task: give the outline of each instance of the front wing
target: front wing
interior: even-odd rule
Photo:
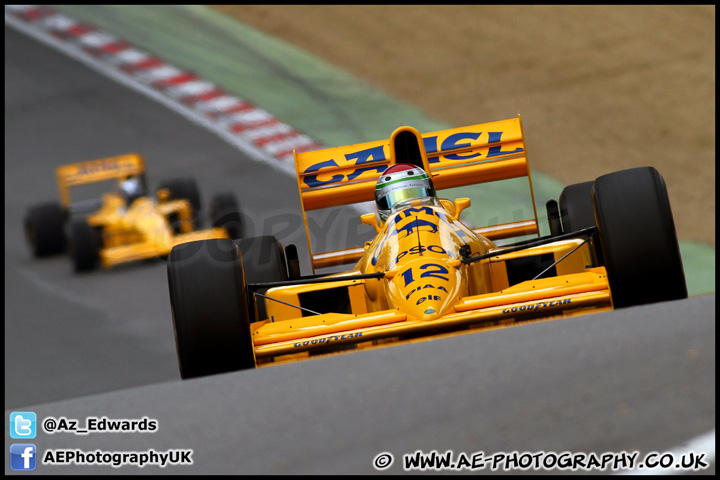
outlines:
[[[599,267],[580,273],[559,277],[523,282],[500,292],[462,298],[450,313],[431,321],[419,321],[396,309],[356,315],[332,313],[275,322],[265,321],[252,324],[251,328],[256,358],[261,359],[328,349],[340,345],[353,344],[399,337],[413,337],[466,328],[480,328],[530,319],[545,319],[606,310],[611,308],[611,298],[604,267]]]
[[[202,240],[218,238],[229,238],[227,232],[224,228],[214,228],[207,230],[203,230],[180,234],[173,236],[171,243],[157,242],[150,240],[102,249],[100,252],[100,257],[101,263],[104,268],[110,268],[118,264],[152,258],[167,256],[175,245]]]

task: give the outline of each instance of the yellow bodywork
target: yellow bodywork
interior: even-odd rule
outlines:
[[[193,231],[190,205],[187,200],[174,200],[159,203],[147,197],[136,199],[128,209],[123,199],[115,194],[106,194],[103,198],[103,206],[99,211],[87,217],[88,222],[93,226],[102,228],[102,247],[100,251],[100,263],[105,268],[110,268],[117,264],[149,258],[166,256],[175,245],[193,241],[215,238],[229,238],[225,228]],[[175,234],[167,219],[170,213],[177,213],[180,221],[181,233]]]
[[[102,243],[99,253],[101,265],[106,268],[122,263],[168,255],[172,247],[181,243],[214,238],[230,238],[224,228],[193,231],[193,223],[191,205],[186,199],[168,200],[168,191],[160,190],[157,199],[142,197],[137,199],[129,206],[118,192],[103,194],[100,208],[86,217],[90,225],[102,230]],[[136,176],[145,174],[144,160],[139,154],[127,154],[114,157],[65,165],[57,168],[56,173],[62,204],[67,209],[71,204],[71,187],[110,180],[121,180],[131,175]],[[167,219],[170,214],[176,214],[180,224],[180,234],[175,234]]]
[[[110,180],[120,180],[128,176],[144,175],[145,171],[143,158],[137,154],[126,154],[118,156],[95,160],[75,163],[61,166],[56,169],[56,174],[63,207],[69,207],[71,203],[71,187]]]
[[[340,264],[355,264],[348,272],[330,275],[330,283],[295,284],[270,288],[264,295],[267,318],[251,324],[255,353],[259,364],[332,351],[342,345],[354,345],[359,348],[455,330],[511,324],[520,321],[552,318],[612,308],[605,268],[597,265],[591,246],[581,238],[564,239],[506,254],[493,241],[539,233],[537,214],[532,218],[476,230],[459,221],[460,213],[471,205],[468,198],[454,200],[416,201],[391,214],[383,225],[373,213],[363,216],[363,223],[376,226],[377,236],[365,245],[334,252],[313,252],[309,231],[307,235],[313,270]],[[521,123],[519,118],[421,135],[411,127],[399,127],[388,140],[296,154],[297,179],[303,211],[372,200],[377,178],[389,164],[408,161],[396,149],[412,138],[419,144],[416,164],[431,172],[436,190],[526,176],[532,193]],[[551,274],[515,282],[524,262],[537,260],[537,265],[550,265]],[[325,292],[328,308],[315,314],[295,308],[313,306],[322,310],[323,304],[316,299]],[[477,262],[463,262],[463,258],[481,255],[487,257]],[[382,278],[367,278],[373,273]]]

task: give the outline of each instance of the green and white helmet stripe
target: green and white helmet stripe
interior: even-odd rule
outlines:
[[[422,174],[413,176],[402,177],[394,179],[390,176],[379,179],[375,190],[382,196],[392,191],[403,188],[422,187],[427,186],[427,181],[430,177],[421,170]],[[383,182],[381,181],[386,178],[389,180]]]

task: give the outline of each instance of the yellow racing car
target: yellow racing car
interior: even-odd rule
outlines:
[[[541,237],[520,117],[512,119],[422,134],[412,127],[400,127],[386,140],[295,154],[298,187],[313,274],[300,276],[297,250],[291,244],[284,249],[274,237],[205,240],[174,246],[168,258],[169,288],[180,372],[184,379],[292,361],[329,353],[366,348],[446,333],[584,314],[688,297],[672,214],[663,178],[652,166],[609,173],[594,180],[565,187],[557,199],[546,202],[549,234]],[[460,219],[471,203],[466,197],[452,201],[436,196],[439,190],[474,185],[482,188],[506,180],[526,182],[532,215],[474,228]],[[362,215],[362,222],[375,227],[375,237],[363,245],[338,251],[314,253],[306,215],[314,210],[375,200],[378,210]],[[347,272],[319,274],[315,271],[348,264]]]
[[[232,193],[221,193],[212,198],[210,212],[213,227],[205,230],[198,229],[202,221],[200,193],[194,178],[179,178],[162,183],[156,193],[157,198],[148,197],[143,157],[137,154],[127,154],[108,158],[59,166],[56,171],[61,200],[42,203],[29,208],[24,219],[25,234],[34,256],[39,257],[69,252],[75,271],[93,270],[99,264],[108,269],[118,264],[144,259],[167,256],[173,247],[184,242],[212,239],[238,239],[242,234],[242,224],[237,200]],[[71,190],[89,198],[79,200],[71,198]]]

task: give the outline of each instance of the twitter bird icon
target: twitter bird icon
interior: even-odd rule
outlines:
[[[36,437],[37,429],[36,430],[37,422],[37,418],[35,412],[12,412],[10,416],[10,426],[9,424],[11,438],[20,439],[31,439]]]

